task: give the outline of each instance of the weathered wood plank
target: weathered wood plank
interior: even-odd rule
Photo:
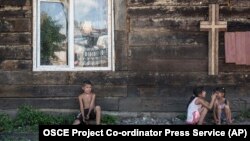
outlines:
[[[0,17],[3,18],[31,18],[32,17],[32,13],[31,10],[17,10],[13,11],[0,11]]]
[[[186,112],[186,108],[189,98],[182,98],[177,96],[173,97],[149,97],[133,98],[129,98],[121,99],[119,103],[119,109],[120,111],[124,111],[135,112],[133,111],[140,112],[152,111],[157,112]],[[234,98],[230,100],[232,105],[232,111],[235,111],[246,110],[249,105],[249,103],[250,99],[246,97],[241,97],[239,98]]]
[[[143,59],[147,58],[152,59],[171,59],[176,58],[180,59],[187,58],[185,59],[192,58],[190,59],[204,58],[202,59],[207,58],[208,54],[207,52],[209,47],[205,46],[166,46],[158,45],[160,46],[155,46],[149,45],[151,46],[137,46],[139,47],[134,46],[130,47],[130,59],[135,59],[135,60],[139,59]],[[225,57],[225,51],[224,44],[221,44],[219,48],[219,57],[220,59],[224,59]]]
[[[76,97],[82,92],[81,87],[82,86],[78,86],[72,85],[74,86],[64,85],[22,85],[2,85],[0,89],[1,94],[0,95],[1,98],[44,98],[49,97],[53,98],[57,97]]]
[[[238,97],[238,95],[236,99],[236,97],[231,99],[230,98],[230,103],[232,111],[239,111],[237,112],[241,111],[245,111],[249,109],[250,105],[249,96],[247,97]]]
[[[163,98],[149,97],[145,97],[147,98],[142,98],[142,107],[143,111],[153,111],[151,110],[158,112],[181,112],[186,111],[186,106],[185,108],[186,103],[186,99],[180,98],[181,97],[173,98]]]
[[[130,58],[131,60],[150,59],[175,59],[173,58],[180,59],[196,59],[200,58],[203,59],[207,59],[208,54],[207,53],[208,49],[207,46],[166,46],[162,46],[158,45],[160,46],[149,46],[131,47],[130,49],[131,53]]]
[[[198,6],[207,6],[209,4],[213,3],[217,3],[221,5],[230,6],[246,6],[244,7],[250,6],[250,2],[247,0],[231,0],[231,5],[229,5],[228,1],[222,0],[175,0],[177,1],[169,0],[128,0],[128,5],[131,6],[149,5],[151,6],[155,5],[153,6],[191,6],[189,5]]]
[[[245,86],[234,84],[236,85],[219,84],[216,84],[212,85],[204,86],[207,93],[206,99],[209,100],[211,99],[211,95],[213,90],[217,87],[220,86],[225,88],[226,92],[226,97],[227,99],[231,99],[235,98],[236,95],[238,95],[237,98],[240,98],[249,96],[250,88],[250,86],[248,85],[243,85]],[[179,97],[183,98],[188,99],[192,96],[193,92],[193,87],[194,89],[196,85],[191,86],[187,86],[183,87],[182,85],[176,85],[172,86],[168,86],[156,87],[158,88],[154,90],[159,92],[158,93],[155,97],[161,97],[174,98],[174,97],[178,98]]]
[[[127,70],[127,56],[128,52],[127,39],[127,31],[126,33],[127,27],[127,14],[126,10],[127,10],[126,0],[120,0],[118,1],[114,1],[114,10],[116,11],[114,15],[115,17],[115,37],[114,35],[115,41],[115,70],[118,71]]]
[[[250,31],[250,19],[243,21],[235,21],[237,20],[233,21],[229,21],[228,24],[228,32],[234,32],[239,31],[237,32],[242,31]]]
[[[131,17],[152,17],[150,16],[157,17],[163,17],[161,16],[168,17],[183,17],[183,16],[187,18],[188,17],[205,18],[206,15],[208,10],[208,7],[204,7],[186,6],[180,6],[176,7],[172,6],[142,6],[138,7],[129,7],[128,10],[128,16]]]
[[[138,87],[138,85],[147,86],[154,86],[156,84],[157,76],[160,74],[157,72],[146,72],[140,71],[142,72],[131,71],[128,75],[128,85],[134,89],[130,89],[132,90],[132,92],[138,93],[138,90],[139,89],[135,88],[133,86],[137,85]]]
[[[225,59],[221,60],[220,59],[219,66],[219,72],[228,72],[226,73],[231,72],[242,72],[242,73],[246,72],[250,72],[250,66],[243,65],[239,65],[227,63],[225,63]]]
[[[111,72],[35,72],[27,71],[29,72],[21,71],[15,71],[11,72],[7,71],[6,72],[0,71],[0,80],[0,84],[4,84],[9,85],[7,84],[18,85],[69,85],[82,85],[83,81],[87,79],[91,81],[94,85],[112,86],[114,85],[118,86],[122,86],[127,83],[127,76],[128,76],[127,72],[119,72],[115,73]]]
[[[32,84],[39,85],[65,85],[70,84],[69,82],[71,78],[68,72],[32,72],[34,73],[30,73],[30,74],[32,78]],[[21,74],[16,73],[15,76],[17,77]],[[27,80],[25,84],[31,84]],[[15,85],[15,82],[14,83]]]
[[[70,97],[72,98],[1,98],[0,101],[0,106],[2,110],[13,109],[15,109],[23,105],[30,105],[36,108],[40,108],[47,109],[45,108],[52,109],[79,109],[79,105],[78,100],[77,98]],[[96,104],[100,105],[103,111],[104,110],[110,110],[110,111],[114,110],[118,110],[118,98],[111,98],[107,97],[109,98],[99,98],[96,100]]]
[[[129,66],[128,67],[130,71],[147,71],[174,72],[206,72],[208,68],[207,64],[208,62],[208,60],[204,59],[180,59],[176,58],[172,59],[159,59],[143,58],[145,59],[141,59],[135,60],[129,59],[128,62]],[[239,65],[231,64],[227,64],[226,65],[224,57],[219,60],[219,73],[226,72],[250,72],[250,66]]]
[[[167,18],[180,19],[185,18],[183,19],[189,18],[193,19],[195,16],[195,19],[199,19],[206,20],[206,19],[208,15],[208,5],[204,6],[147,6],[129,7],[128,10],[128,16],[132,18],[142,17],[146,17],[163,18]],[[245,18],[245,19],[249,18],[250,7],[235,7],[233,8],[220,6],[220,10],[221,12],[220,16],[221,20],[224,20],[238,18]]]
[[[71,84],[82,85],[82,82],[87,79],[91,81],[94,85],[102,85],[106,86],[111,85],[120,85],[127,84],[127,77],[128,73],[125,71],[116,72],[81,72],[73,72],[69,73],[70,78],[69,79],[68,81],[70,85]]]
[[[0,6],[27,6],[32,4],[32,0],[0,0]]]
[[[105,87],[112,86],[123,86],[130,85],[128,86],[139,85],[145,86],[160,85],[196,85],[198,81],[201,85],[227,84],[227,85],[231,84],[233,85],[240,84],[250,84],[250,78],[247,71],[241,75],[241,72],[234,74],[231,70],[236,66],[232,66],[225,74],[221,72],[218,77],[208,77],[206,72],[201,73],[201,72],[196,73],[192,72],[170,72],[172,73],[162,71],[150,72],[144,71],[135,72],[137,71],[132,71],[126,75],[118,76],[122,78],[117,80],[114,76],[114,80],[111,82],[112,78],[105,78],[99,79],[98,74],[96,78],[90,79],[94,84],[94,88],[96,84]],[[75,83],[69,83],[70,79],[75,79],[64,72],[44,73],[46,72],[40,73],[32,73],[21,71],[17,72],[0,72],[0,84],[5,85],[38,85],[36,86],[43,85],[76,85],[81,86],[84,79],[84,75],[75,75],[80,77],[79,82],[75,80]],[[136,88],[132,91],[134,92],[137,91]]]
[[[124,31],[115,31],[115,70],[118,71],[127,70],[127,62],[128,52],[127,37],[127,33]]]
[[[118,105],[119,103],[119,111],[123,111],[134,112],[141,112],[142,110],[142,102],[141,98],[134,97],[130,97],[128,98],[124,98],[120,99]]]
[[[142,60],[128,60],[129,67],[128,65],[128,67],[130,71],[152,71],[179,72],[205,72],[208,70],[207,65],[208,61],[205,59],[165,59],[148,59],[146,58]]]
[[[7,60],[3,61],[0,65],[0,70],[7,71],[19,71],[21,70],[26,71],[30,71],[32,68],[32,61],[30,60]]]
[[[49,97],[53,98],[58,97],[77,97],[78,95],[82,93],[82,86],[80,85],[2,85],[0,88],[0,97],[3,98],[44,98]],[[127,87],[125,86],[109,86],[95,85],[93,88],[94,92],[98,98],[107,97],[123,97],[127,96]]]
[[[195,31],[199,31],[199,23],[201,19],[193,19],[183,18],[179,19],[169,18],[160,18],[147,17],[143,18],[131,18],[130,21],[130,30],[133,32],[138,32],[144,30],[148,31],[146,30],[150,29],[151,30],[172,31],[179,31],[177,32],[184,31],[190,31],[194,32]]]
[[[240,85],[250,84],[250,79],[249,75],[245,74],[240,74],[228,73],[224,74],[222,73],[217,76],[216,77],[207,75],[207,72],[199,73],[201,72],[193,73],[188,72],[190,73],[184,72],[186,73],[178,72],[180,73],[175,72],[171,73],[165,72],[143,72],[139,71],[141,72],[131,72],[128,77],[128,83],[132,88],[132,86],[143,87],[158,87],[179,86],[183,86],[183,87],[200,85],[209,86],[213,86],[215,87],[219,85],[229,85],[233,86]],[[133,88],[134,90],[133,92],[138,94],[139,93],[137,88]]]
[[[0,19],[0,32],[24,32],[31,31],[31,20],[26,18],[27,19],[23,18],[19,18],[21,19]]]
[[[127,88],[127,97],[138,97],[139,96],[139,92],[137,88],[138,87],[134,85],[130,85],[128,81]]]
[[[106,97],[104,98],[97,98],[96,100],[96,104],[101,106],[102,110],[107,111],[118,111],[119,109],[119,98],[115,97]]]
[[[0,56],[1,56],[5,59],[12,60],[16,59],[17,60],[31,60],[32,58],[32,50],[31,46],[0,46]]]
[[[149,87],[151,86],[144,87],[140,86],[136,89],[138,89],[138,95],[141,97],[155,97],[159,95],[158,92],[158,87],[157,86],[153,86]]]
[[[53,98],[55,99],[49,98],[1,98],[0,101],[1,109],[5,110],[6,109],[15,109],[23,105],[30,105],[36,108],[47,108],[64,109],[76,109],[79,107],[78,104],[77,98],[73,98],[74,97],[70,98]]]
[[[7,71],[0,71],[0,84],[5,85],[12,85],[17,84],[22,85],[22,84],[24,85],[33,84],[33,80],[32,73],[28,71],[15,71],[11,72]]]
[[[12,34],[14,33],[9,34],[5,34],[1,33],[0,36],[0,45],[30,45],[31,43],[31,34],[29,33],[20,33]]]
[[[245,18],[245,19],[249,18],[250,8],[249,6],[245,7],[227,7],[221,6],[220,9],[220,19],[223,20],[230,19]]]
[[[146,97],[140,97],[142,98],[125,98],[120,100],[119,105],[119,109],[120,111],[124,111],[135,112],[133,111],[140,112],[152,111],[157,112],[175,112],[184,111],[185,109],[184,103],[187,101],[179,98],[178,100],[171,100],[167,98]]]
[[[114,3],[114,8],[115,14],[114,12],[115,19],[114,17],[115,21],[115,30],[126,30],[127,26],[126,23],[127,25],[127,15],[126,8],[127,8],[126,4],[126,0],[115,0]]]
[[[143,32],[131,32],[129,35],[129,44],[130,46],[149,45],[203,45],[203,46],[208,44],[208,42],[207,33],[199,32],[159,32],[161,31],[155,32],[156,31],[145,32],[141,31]]]
[[[10,84],[9,73],[3,72],[0,71],[0,83],[1,85],[4,84],[2,85],[6,84]]]
[[[127,95],[127,87],[126,85],[120,86],[112,85],[108,86],[102,85],[96,85],[93,87],[94,89],[95,94],[96,92],[96,96],[101,98],[104,97],[126,97]]]
[[[33,80],[32,73],[28,71],[29,72],[25,71],[16,71],[10,72],[12,71],[0,71],[0,84],[5,85],[16,85],[14,84],[21,85],[26,85],[33,84]]]
[[[149,31],[159,31],[170,32],[168,31],[177,32],[175,31],[182,32],[186,32],[188,31],[193,32],[200,31],[199,24],[200,21],[205,19],[202,18],[192,19],[184,17],[180,18],[180,19],[164,17],[155,18],[153,17],[146,17],[144,18],[131,18],[130,21],[130,31],[134,32]],[[249,19],[245,19],[240,17],[241,18],[224,18],[223,20],[227,21],[228,23],[228,30],[229,32],[236,31],[246,31],[250,30],[250,21]]]

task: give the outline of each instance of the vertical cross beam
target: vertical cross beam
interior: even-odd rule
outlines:
[[[218,65],[219,61],[218,57],[219,41],[219,31],[226,31],[227,27],[227,22],[225,21],[219,21],[219,5],[217,4],[210,4],[209,7],[209,21],[201,21],[200,24],[200,30],[203,31],[209,31],[208,44],[209,42],[208,55],[209,60],[208,63],[208,74],[211,75],[218,75]]]

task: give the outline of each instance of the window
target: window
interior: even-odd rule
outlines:
[[[113,25],[113,0],[37,0],[33,2],[33,71],[75,71],[114,70],[114,48]]]

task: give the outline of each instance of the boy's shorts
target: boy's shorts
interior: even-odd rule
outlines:
[[[96,115],[94,111],[95,110],[91,110],[90,114],[89,115],[89,119],[87,120],[92,120],[96,119]],[[83,123],[83,118],[81,113],[79,113],[76,118],[79,120],[80,120],[81,123]],[[89,111],[89,109],[84,109],[84,114],[85,118],[86,118]]]

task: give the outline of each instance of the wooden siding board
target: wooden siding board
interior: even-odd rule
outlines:
[[[129,46],[146,45],[189,45],[207,45],[208,42],[207,33],[201,32],[157,32],[153,31],[147,32],[142,31],[140,32],[130,32],[129,35]]]
[[[31,60],[32,58],[32,50],[31,46],[0,46],[0,56],[7,60]]]
[[[28,18],[21,18],[5,19],[1,19],[0,17],[0,31],[1,33],[6,32],[26,32],[31,31],[31,20]]]
[[[122,71],[127,70],[127,61],[128,53],[127,36],[127,32],[123,31],[115,31],[115,40],[114,38],[115,42],[115,70],[118,71]]]
[[[76,97],[80,94],[82,93],[82,85],[41,85],[37,86],[33,85],[2,85],[0,88],[0,97],[3,98],[25,98],[23,97],[30,98],[44,98],[49,97],[53,98],[58,97]],[[97,96],[102,98],[105,97],[126,97],[127,95],[127,87],[125,86],[109,86],[95,85],[94,88],[94,92]]]
[[[1,63],[0,64],[0,70],[7,71],[28,71],[32,70],[32,61],[30,60],[5,60]]]
[[[205,59],[164,59],[150,59],[144,58],[146,59],[136,60],[128,60],[129,66],[129,70],[132,71],[156,71],[175,72],[207,72],[207,60]]]
[[[0,3],[1,6],[15,6],[16,7],[17,6],[18,7],[30,5],[32,4],[32,0],[1,0]]]
[[[8,34],[2,34],[4,33],[0,34],[0,45],[30,45],[31,43],[31,33],[18,33],[12,34],[14,33]]]
[[[34,107],[35,108],[47,108],[54,109],[73,109],[80,110],[79,107],[78,99],[76,98],[70,97],[72,98],[1,98],[0,101],[0,106],[2,110],[12,109],[16,109],[21,106],[24,105],[30,105]],[[118,110],[118,98],[105,98],[99,99],[99,97],[96,101],[96,103],[102,107],[102,110],[112,111],[113,110]]]
[[[169,0],[128,0],[128,5],[132,7],[133,6],[140,6],[144,5],[153,6],[191,6],[189,5],[198,6],[207,6],[209,4],[213,3],[217,3],[221,5],[228,6],[228,1],[222,0],[191,0],[193,1],[187,0],[175,0],[177,1]],[[231,5],[236,6],[242,7],[246,7],[250,6],[250,2],[247,0],[231,0]]]

